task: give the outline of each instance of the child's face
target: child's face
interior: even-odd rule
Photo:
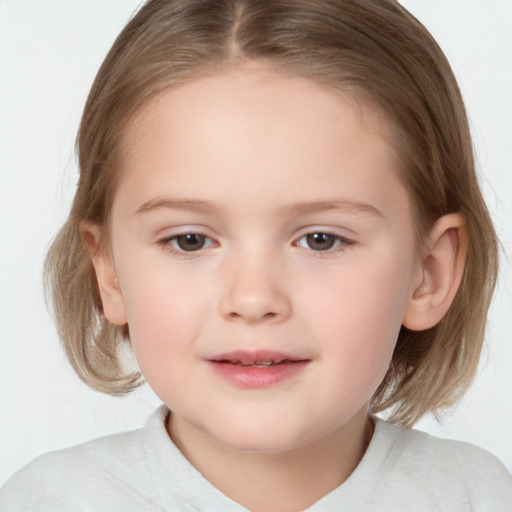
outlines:
[[[397,158],[384,139],[383,122],[347,97],[298,78],[280,77],[256,68],[197,80],[169,91],[147,107],[128,133],[122,165],[122,176],[112,210],[112,253],[123,302],[105,307],[107,316],[117,323],[128,321],[133,349],[148,383],[171,409],[181,429],[197,428],[213,440],[242,450],[281,451],[311,443],[366,416],[370,398],[386,373],[406,308],[422,275],[417,257],[408,195],[398,178]],[[261,363],[255,366],[241,366],[240,361]],[[266,368],[268,361],[283,362]]]

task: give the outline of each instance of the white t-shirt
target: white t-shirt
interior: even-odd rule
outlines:
[[[43,455],[15,474],[0,491],[0,511],[5,512],[61,512],[76,511],[89,512],[202,511],[247,512],[245,508],[228,498],[204,478],[184,457],[168,436],[164,424],[168,410],[162,405],[148,420],[144,428],[95,440],[79,446]],[[438,439],[422,432],[405,429],[377,420],[374,436],[360,464],[344,483],[309,508],[308,512],[413,512],[434,511],[457,512],[512,512],[512,477],[495,457],[481,449],[466,443]]]

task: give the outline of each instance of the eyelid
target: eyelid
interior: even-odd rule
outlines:
[[[156,243],[159,247],[160,246],[174,254],[184,258],[197,256],[200,253],[205,250],[219,245],[215,238],[206,233],[204,229],[198,228],[191,226],[187,226],[185,227],[181,227],[175,232],[157,238]],[[206,245],[196,250],[191,251],[187,251],[175,246],[172,242],[187,235],[197,235],[205,238],[208,242]]]
[[[342,251],[355,244],[355,240],[337,232],[333,229],[317,227],[310,227],[299,236],[295,238],[294,245],[306,249],[308,249],[316,254],[325,254]],[[322,234],[334,237],[337,242],[335,246],[324,250],[318,250],[299,244],[300,241],[308,236],[314,234]]]
[[[209,237],[205,235],[198,233],[187,233],[183,235],[175,235],[169,238],[169,242],[170,242],[173,248],[180,252],[198,252],[203,249],[210,247],[214,244],[213,240]],[[204,245],[194,251],[187,251],[179,247],[179,239],[190,235],[201,237],[204,241]],[[173,242],[177,242],[175,246]]]
[[[182,257],[192,257],[197,256],[205,250],[213,247],[217,247],[220,245],[215,236],[207,233],[208,229],[204,229],[198,226],[180,226],[176,231],[157,238],[156,243],[169,251]],[[294,246],[306,249],[316,254],[326,256],[331,253],[342,251],[355,244],[356,240],[338,232],[335,228],[323,227],[309,226],[303,229],[300,235],[295,237],[293,243]],[[314,234],[322,234],[334,237],[336,241],[334,246],[324,250],[316,249],[300,244],[300,241],[308,236]],[[197,235],[205,238],[207,242],[206,245],[196,250],[188,251],[175,246],[172,242],[185,235]]]

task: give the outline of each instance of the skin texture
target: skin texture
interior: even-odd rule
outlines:
[[[128,131],[123,154],[122,175],[113,205],[111,256],[97,250],[101,230],[84,222],[81,233],[91,249],[107,319],[120,326],[128,322],[134,354],[147,381],[172,411],[168,427],[170,435],[188,459],[221,491],[252,510],[290,511],[303,509],[342,483],[356,467],[368,443],[368,403],[387,370],[401,324],[421,329],[436,324],[451,303],[460,279],[464,244],[463,221],[456,215],[443,217],[434,228],[423,255],[416,250],[408,193],[398,178],[398,159],[386,141],[387,129],[383,121],[349,97],[303,79],[280,76],[256,65],[200,79],[165,92],[145,107]],[[291,377],[270,386],[247,389],[234,384],[215,372],[208,360],[234,350],[254,351],[273,350],[307,361],[303,368]],[[202,234],[204,245],[196,250],[183,250],[184,234]],[[327,233],[322,245],[311,247],[312,233]]]

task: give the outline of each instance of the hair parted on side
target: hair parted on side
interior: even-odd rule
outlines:
[[[266,61],[279,73],[309,78],[325,86],[351,92],[380,109],[394,128],[401,164],[400,175],[412,198],[418,240],[427,235],[434,222],[446,213],[461,212],[467,221],[469,244],[464,276],[454,302],[441,323],[426,331],[414,332],[402,327],[388,372],[372,400],[373,413],[392,408],[390,420],[408,427],[428,412],[453,404],[468,388],[476,372],[484,336],[486,318],[497,275],[498,242],[478,184],[469,127],[460,91],[444,54],[424,26],[394,0],[149,0],[141,7],[119,35],[98,72],[85,106],[77,141],[80,177],[70,216],[50,247],[45,266],[45,278],[51,295],[60,336],[70,362],[81,379],[95,389],[117,395],[131,391],[141,383],[141,374],[127,372],[119,355],[124,343],[129,343],[128,325],[118,329],[104,318],[97,283],[88,250],[79,233],[79,222],[86,220],[102,227],[102,250],[108,250],[110,212],[120,172],[119,151],[128,125],[148,101],[164,90],[207,73],[220,72],[245,61]]]

